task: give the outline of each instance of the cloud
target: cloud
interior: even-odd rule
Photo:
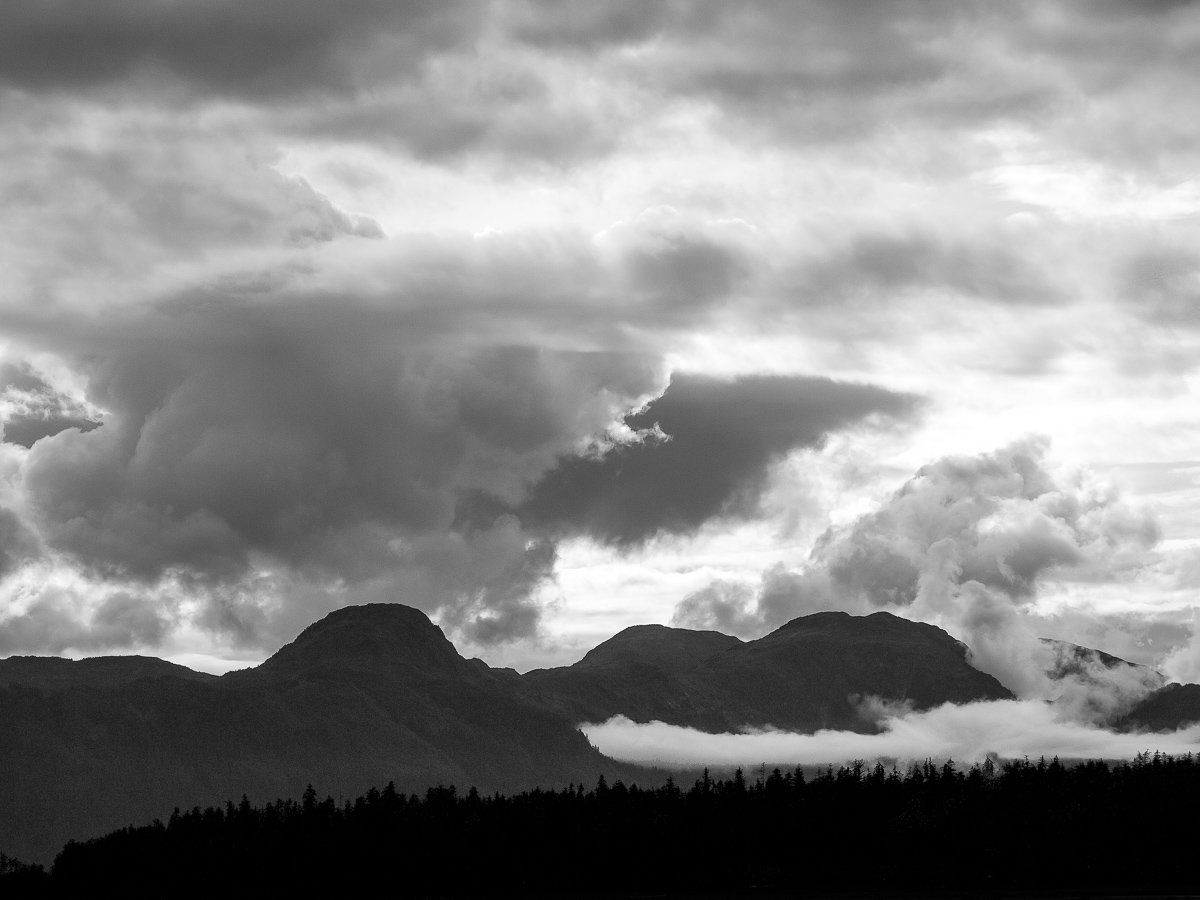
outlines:
[[[463,41],[478,28],[479,3],[407,3],[399,6],[377,0],[349,0],[334,11],[317,2],[288,3],[271,0],[250,6],[218,0],[163,4],[147,0],[111,0],[83,6],[53,0],[5,4],[0,20],[0,80],[28,89],[93,88],[97,85],[161,72],[215,93],[249,97],[350,89],[364,50],[392,43],[392,67],[412,71],[428,55]]]
[[[52,387],[26,363],[18,362],[0,362],[0,426],[5,442],[28,448],[41,438],[51,436],[69,428],[75,428],[85,432],[96,428],[99,424],[84,405]]]
[[[943,236],[932,228],[915,229],[906,235],[862,230],[852,233],[844,246],[831,247],[825,254],[798,262],[779,288],[784,294],[780,302],[812,306],[828,306],[860,301],[881,306],[894,303],[898,295],[914,292],[1013,304],[1050,305],[1063,302],[1067,299],[1049,275],[1041,270],[1037,250],[1011,231],[963,235],[961,221],[957,237]]]
[[[1041,4],[1038,8],[980,3],[889,4],[886,8],[813,0],[786,4],[752,2],[726,8],[685,2],[647,11],[636,4],[606,4],[604,12],[592,12],[583,4],[524,4],[515,6],[513,32],[522,41],[594,59],[617,60],[639,81],[668,96],[706,101],[726,118],[726,131],[746,140],[853,145],[883,140],[895,147],[898,121],[906,135],[926,134],[924,156],[954,168],[971,152],[970,143],[988,129],[1035,124],[1046,136],[1084,155],[1150,171],[1186,171],[1185,148],[1196,127],[1178,115],[1186,101],[1179,92],[1195,76],[1195,7],[1190,4],[1083,4],[1070,0]],[[1136,80],[1120,76],[1131,70],[1144,74]]]
[[[1183,171],[1196,131],[1186,115],[1186,89],[1194,72],[1193,6],[1054,3],[1039,5],[1039,15],[1024,7],[982,3],[894,4],[879,9],[823,0],[785,4],[754,2],[727,8],[686,1],[660,7],[613,2],[598,12],[587,4],[523,2],[404,3],[352,0],[333,12],[319,3],[265,0],[250,7],[220,0],[165,4],[142,0],[108,0],[83,6],[53,1],[8,3],[0,15],[0,83],[43,94],[79,94],[113,104],[148,99],[204,105],[235,99],[267,113],[283,133],[350,139],[406,149],[420,157],[456,163],[485,152],[502,160],[565,163],[614,154],[647,124],[668,125],[679,109],[705,109],[719,132],[740,141],[863,147],[879,137],[894,144],[915,138],[919,156],[951,170],[963,170],[987,131],[1032,123],[1055,142],[1085,156],[1152,172]]]
[[[1166,683],[1166,677],[1155,668],[1130,663],[1097,650],[1043,638],[1042,642],[1054,650],[1054,663],[1046,670],[1057,694],[1053,697],[1056,713],[1071,720],[1099,724],[1115,721],[1131,710],[1137,702]]]
[[[0,656],[18,653],[59,654],[65,651],[102,651],[115,648],[158,647],[175,623],[175,617],[159,598],[119,590],[111,592],[96,604],[74,592],[47,585],[19,612],[0,619]]]
[[[1040,641],[1027,614],[1044,580],[1113,581],[1144,567],[1160,533],[1153,517],[1122,502],[1113,491],[1078,478],[1073,481],[1054,475],[1045,462],[1046,444],[1032,439],[977,457],[949,457],[926,466],[874,512],[863,515],[844,528],[830,529],[817,541],[807,566],[793,572],[779,566],[765,572],[755,597],[724,597],[720,591],[690,595],[676,608],[679,621],[732,621],[743,635],[766,632],[793,618],[822,609],[840,609],[859,614],[882,608],[945,628],[970,646],[972,663],[1022,696],[1062,696],[1069,691],[1082,707],[1094,708],[1098,716],[1110,701],[1115,709],[1134,695],[1112,682],[1117,676],[1095,661],[1097,670],[1071,686],[1046,674],[1055,667],[1053,652]]]
[[[740,637],[757,636],[761,629],[759,620],[748,607],[754,593],[752,586],[736,582],[716,581],[688,595],[675,606],[670,622],[670,626],[700,631],[716,631]]]
[[[666,367],[659,347],[622,331],[632,321],[650,331],[692,325],[726,300],[742,270],[740,250],[726,232],[685,217],[661,215],[635,221],[598,242],[576,232],[384,238],[374,221],[341,210],[306,182],[244,157],[229,168],[228,133],[167,159],[174,140],[144,148],[104,130],[84,151],[58,147],[44,158],[51,175],[72,169],[88,189],[78,195],[54,191],[50,176],[22,201],[32,216],[24,261],[28,283],[55,284],[63,303],[4,306],[0,316],[19,353],[53,358],[86,387],[86,402],[54,394],[26,368],[14,368],[5,397],[14,422],[31,411],[47,420],[15,478],[24,524],[58,560],[103,585],[127,584],[139,592],[165,580],[186,582],[202,609],[197,620],[247,646],[290,638],[294,606],[316,615],[344,602],[395,598],[419,605],[478,643],[535,635],[541,607],[530,595],[552,576],[555,548],[546,531],[507,518],[548,470],[583,446],[595,447],[630,408],[660,391]],[[53,216],[86,222],[48,249],[37,233]],[[56,427],[52,405],[91,416],[79,431]],[[461,517],[457,509],[473,494],[496,499],[485,516]],[[707,289],[671,288],[689,265],[702,268]]]
[[[1138,253],[1125,263],[1123,277],[1119,279],[1140,315],[1148,319],[1176,326],[1196,327],[1200,322],[1200,257],[1190,250],[1176,250],[1159,246],[1154,251]]]
[[[40,547],[36,536],[13,510],[0,505],[0,578],[13,573],[26,563],[40,556]]]
[[[210,292],[228,278],[258,281],[260,290],[306,266],[298,252],[343,238],[382,238],[382,229],[373,219],[343,210],[301,177],[287,177],[270,166],[280,156],[271,141],[228,122],[182,122],[142,110],[89,123],[86,116],[50,115],[56,121],[20,130],[0,141],[0,195],[5,199],[6,215],[0,222],[0,237],[19,261],[13,270],[16,301],[49,290],[62,304],[76,303],[91,313],[98,306],[144,302],[149,291],[161,301],[165,294],[201,283]],[[38,307],[30,302],[25,315]]]
[[[118,322],[101,340],[110,342],[103,356],[73,360],[89,377],[89,399],[107,411],[102,425],[91,432],[67,431],[38,442],[29,453],[23,484],[38,529],[50,547],[96,577],[152,583],[167,576],[192,578],[210,586],[238,581],[260,567],[282,566],[322,581],[366,582],[403,567],[481,574],[478,581],[451,585],[440,575],[405,598],[429,609],[462,601],[512,612],[514,588],[492,586],[497,578],[528,584],[554,555],[520,537],[491,543],[486,536],[512,529],[484,522],[451,550],[430,540],[450,531],[458,492],[477,488],[513,497],[584,437],[604,431],[616,410],[652,387],[656,373],[619,355],[540,351],[525,347],[495,347],[430,355],[402,317],[352,302],[330,305],[194,303]],[[475,565],[467,561],[477,552],[494,561]],[[507,566],[525,574],[501,577]]]
[[[866,385],[846,384],[819,377],[754,375],[728,379],[676,372],[664,394],[624,421],[641,439],[616,445],[601,456],[567,456],[539,482],[517,512],[525,524],[559,534],[585,534],[618,545],[639,543],[661,532],[687,534],[717,516],[747,516],[754,512],[765,487],[769,465],[794,450],[819,446],[830,432],[853,427],[872,417],[902,421],[914,417],[920,405],[916,397]]]
[[[1194,753],[1200,742],[1200,725],[1193,725],[1170,734],[1126,734],[1061,719],[1050,704],[1035,700],[981,702],[959,706],[948,704],[926,711],[885,714],[878,734],[830,731],[802,734],[767,730],[742,733],[711,734],[658,722],[638,724],[618,715],[604,723],[580,726],[591,742],[608,756],[631,762],[690,766],[779,764],[800,765],[836,764],[856,759],[902,761],[951,758],[960,763],[981,761],[988,757],[1131,758],[1141,751],[1156,750],[1174,754]]]
[[[589,104],[584,79],[553,72],[551,59],[528,60],[495,29],[497,4],[466,2],[392,4],[378,0],[351,0],[335,13],[316,2],[283,3],[269,0],[249,8],[222,0],[196,0],[168,5],[141,0],[113,0],[78,8],[62,2],[11,4],[0,12],[0,83],[47,98],[82,95],[109,108],[187,104],[194,112],[218,110],[234,100],[275,131],[297,138],[362,142],[441,162],[484,153],[511,160],[565,162],[606,153],[615,144],[616,106],[602,95]]]
[[[594,536],[618,554],[659,534],[687,534],[760,516],[777,461],[873,422],[913,423],[912,393],[931,398],[923,422],[959,414],[972,422],[1030,396],[1062,405],[1065,443],[1107,421],[1080,395],[1107,397],[1113,360],[1129,384],[1181,377],[1198,356],[1186,342],[1196,270],[1188,214],[1195,209],[1195,5],[1049,3],[1044,5],[779,3],[349,3],[110,0],[8,3],[0,12],[0,253],[7,265],[0,320],[5,356],[43,366],[0,388],[2,501],[17,524],[3,535],[9,579],[43,554],[97,586],[142,596],[169,584],[194,593],[202,621],[263,647],[333,604],[406,598],[481,639],[533,633],[561,537]],[[1150,538],[1099,520],[1123,506],[1066,483],[1030,498],[968,473],[979,501],[945,495],[963,526],[939,518],[936,486],[954,483],[940,470],[857,532],[832,531],[807,568],[770,570],[752,596],[728,584],[689,599],[678,616],[746,633],[829,604],[864,611],[884,605],[978,631],[979,651],[1011,670],[1031,637],[1010,643],[1047,581],[1113,583],[1134,572]],[[914,432],[883,431],[895,446],[876,452],[912,456]],[[1087,506],[1080,514],[1049,509],[1054,490]],[[1155,382],[1153,404],[1187,386]],[[818,372],[837,381],[752,374]],[[1008,439],[1015,412],[989,424]]]
[[[1170,681],[1182,683],[1200,683],[1200,611],[1193,608],[1191,635],[1189,639],[1166,656],[1161,663],[1161,669]]]

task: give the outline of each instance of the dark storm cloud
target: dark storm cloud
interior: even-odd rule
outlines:
[[[89,399],[109,412],[102,426],[89,434],[65,433],[40,443],[32,451],[25,483],[53,546],[113,575],[153,579],[174,566],[221,578],[243,572],[250,552],[259,551],[298,567],[333,568],[350,577],[391,565],[389,529],[416,534],[445,528],[451,520],[455,489],[476,486],[511,495],[583,435],[603,426],[609,414],[603,391],[644,393],[654,382],[644,366],[641,385],[624,358],[542,352],[520,347],[434,353],[422,347],[422,331],[408,318],[349,300],[327,304],[254,305],[196,300],[111,326],[103,359],[74,360],[89,376]]]
[[[70,429],[35,442],[21,467],[22,514],[55,559],[95,581],[148,596],[190,591],[202,608],[195,621],[247,645],[268,646],[340,603],[398,599],[421,606],[476,643],[532,635],[539,625],[538,586],[552,577],[556,548],[544,532],[527,532],[510,512],[557,459],[598,438],[633,405],[661,391],[666,369],[659,350],[637,334],[695,327],[742,283],[750,264],[736,239],[683,216],[632,221],[598,242],[588,235],[520,232],[474,238],[417,235],[369,243],[345,238],[379,236],[374,222],[344,213],[304,182],[242,158],[231,166],[219,140],[217,152],[187,141],[181,154],[151,145],[46,154],[51,172],[69,157],[92,205],[62,250],[76,261],[75,277],[98,294],[122,283],[121,273],[168,260],[198,260],[214,249],[239,252],[239,265],[208,273],[193,287],[163,291],[152,285],[147,299],[62,308],[29,306],[0,309],[5,334],[30,353],[52,354],[86,384],[87,408],[100,411],[102,424],[83,434]],[[453,515],[462,495],[497,497],[492,514],[461,529]],[[30,211],[77,212],[33,195],[17,197]],[[13,387],[26,402],[40,387],[31,381]],[[77,603],[74,626],[98,628]],[[39,615],[69,609],[49,599]]]
[[[87,379],[89,401],[106,412],[100,427],[86,433],[72,430],[39,440],[28,453],[22,486],[34,524],[49,548],[93,578],[150,592],[165,579],[184,582],[211,606],[200,618],[246,644],[285,637],[297,605],[328,606],[339,590],[367,599],[399,599],[445,615],[447,623],[478,642],[530,635],[536,630],[540,608],[529,595],[552,572],[555,547],[503,514],[460,534],[451,525],[458,494],[475,489],[516,502],[556,458],[592,435],[601,434],[615,416],[659,386],[658,360],[639,354],[542,350],[524,346],[475,343],[424,308],[381,304],[359,298],[297,295],[277,287],[240,296],[203,294],[149,308],[133,308],[92,321],[21,323],[27,339],[52,343],[59,356]],[[295,596],[269,616],[259,608],[279,592]]]
[[[948,146],[966,129],[1034,121],[1052,124],[1084,94],[1113,100],[1058,136],[1092,156],[1120,156],[1133,164],[1184,152],[1194,136],[1190,125],[1178,118],[1127,128],[1129,105],[1145,101],[1125,72],[1152,70],[1168,82],[1194,65],[1196,44],[1186,26],[1194,6],[1050,3],[1037,6],[967,2],[865,4],[818,0],[790,3],[395,3],[373,0],[238,3],[227,0],[158,3],[151,0],[98,0],[92,3],[22,0],[0,6],[0,81],[28,90],[97,93],[97,85],[112,88],[106,102],[120,104],[135,96],[235,97],[256,104],[281,132],[401,147],[422,158],[453,162],[480,153],[511,161],[563,165],[612,153],[642,124],[679,100],[708,103],[722,115],[716,126],[725,134],[756,141],[769,136],[803,144],[863,140],[903,122],[906,131],[925,129],[927,155],[942,167],[959,165]],[[635,104],[616,94],[631,87],[643,94]]]
[[[357,141],[409,153],[420,159],[455,164],[479,152],[512,161],[534,161],[562,167],[606,155],[618,146],[625,121],[613,108],[592,108],[570,94],[569,88],[555,88],[537,66],[496,63],[493,70],[462,77],[437,79],[433,74],[415,83],[398,84],[355,96],[347,102],[333,102],[319,109],[303,106],[276,111],[272,120],[284,132],[339,141]],[[470,58],[460,58],[450,66],[468,69],[473,63]]]
[[[82,4],[51,2],[16,2],[0,7],[0,82],[28,90],[93,94],[110,106],[156,98],[174,105],[181,94],[196,103],[231,97],[252,103],[283,133],[380,144],[434,160],[454,159],[478,150],[513,159],[568,161],[603,154],[616,143],[612,110],[580,108],[577,96],[556,97],[551,80],[535,66],[493,58],[477,48],[496,10],[485,2],[389,2],[385,0],[350,0],[335,7],[319,2],[200,0],[164,4],[148,0],[111,0]]]
[[[347,0],[334,6],[315,0],[260,0],[251,4],[229,0],[192,0],[164,3],[153,0],[97,0],[81,4],[63,0],[15,0],[0,6],[0,80],[22,87],[87,89],[97,84],[161,70],[216,93],[250,96],[352,88],[357,60],[365,48],[380,42],[387,45],[390,68],[412,71],[427,55],[444,50],[469,37],[477,28],[481,4],[433,2],[392,3],[385,0]]]
[[[877,5],[818,1],[792,3],[756,2],[734,4],[607,4],[597,11],[586,4],[537,4],[516,8],[514,33],[536,45],[579,53],[634,46],[654,48],[654,52],[630,57],[628,68],[666,94],[710,99],[733,119],[776,134],[790,134],[806,140],[853,137],[872,133],[885,119],[884,110],[912,106],[914,93],[930,94],[918,102],[924,115],[962,115],[955,98],[937,90],[950,75],[965,75],[951,36],[960,25],[979,19],[986,8],[979,4],[946,3]],[[990,97],[979,112],[990,115],[1029,101],[1025,98]]]
[[[975,235],[973,239],[950,239],[927,231],[904,234],[858,234],[826,255],[800,264],[787,280],[787,298],[814,305],[835,305],[850,300],[893,302],[898,294],[911,291],[924,291],[1012,304],[1053,304],[1067,300],[1048,276],[1039,270],[1027,248],[1018,248],[1020,237],[1011,233]]]
[[[641,44],[659,34],[667,27],[676,26],[680,18],[686,18],[685,3],[646,3],[635,0],[621,0],[600,4],[584,2],[546,2],[534,1],[513,4],[513,32],[517,37],[534,45],[556,49],[567,48],[592,51],[611,45]]]
[[[4,441],[28,448],[41,438],[53,435],[72,427],[86,432],[99,425],[80,404],[53,388],[25,363],[0,362],[0,426]]]
[[[781,3],[766,1],[731,4],[686,3],[531,3],[511,6],[512,34],[540,48],[607,61],[662,96],[705,100],[724,115],[723,132],[752,140],[772,139],[809,145],[896,136],[924,132],[922,151],[929,165],[964,174],[970,169],[952,146],[963,137],[974,141],[980,128],[1037,124],[1063,144],[1090,157],[1112,160],[1162,178],[1168,171],[1189,178],[1196,131],[1186,108],[1200,57],[1195,3],[1056,2],[1009,4],[952,1],[875,4],[821,0]]]
[[[903,420],[914,416],[920,404],[915,397],[872,386],[840,383],[824,378],[793,376],[745,376],[728,380],[694,374],[676,373],[665,393],[625,421],[628,427],[644,435],[638,442],[618,444],[600,457],[567,456],[535,486],[529,499],[517,509],[524,524],[561,533],[582,533],[619,545],[643,541],[659,532],[688,533],[719,515],[749,515],[755,510],[768,476],[770,464],[796,449],[820,446],[830,432],[851,427],[874,415]]]

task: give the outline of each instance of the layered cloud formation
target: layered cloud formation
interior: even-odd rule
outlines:
[[[1068,759],[1128,759],[1148,750],[1147,741],[1156,749],[1168,754],[1191,754],[1200,740],[1200,725],[1189,726],[1174,733],[1153,735],[1121,733],[1060,718],[1049,705],[1034,700],[981,702],[959,706],[950,704],[923,712],[895,713],[883,719],[879,734],[829,731],[801,734],[767,730],[741,734],[710,734],[657,722],[638,724],[621,717],[583,728],[592,743],[609,756],[638,763],[699,766],[820,765],[852,761],[888,759],[903,762],[930,758],[951,759],[965,765],[988,758],[1015,759],[1059,756]]]
[[[1048,695],[1046,637],[1092,639],[1191,678],[1200,433],[1191,399],[1199,349],[1195,92],[1200,20],[1191,4],[777,3],[349,3],[110,0],[88,4],[20,0],[0,8],[0,246],[5,288],[0,304],[0,652],[162,651],[262,656],[329,608],[370,600],[402,600],[432,612],[460,643],[516,665],[565,660],[627,623],[668,619],[750,635],[814,608],[889,609],[940,624],[972,645],[977,663],[1027,694]]]

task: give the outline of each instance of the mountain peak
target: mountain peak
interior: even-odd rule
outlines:
[[[421,670],[447,673],[460,671],[466,664],[441,630],[420,610],[397,603],[378,603],[344,607],[330,613],[307,628],[255,670],[269,672],[308,672],[320,669],[369,668],[407,665]]]
[[[576,664],[576,668],[592,668],[612,665],[649,664],[669,672],[683,672],[694,668],[709,657],[742,643],[738,638],[715,631],[698,631],[655,624],[629,626],[591,650]]]
[[[853,615],[844,611],[823,611],[792,619],[767,636],[802,633],[847,633],[859,638],[869,634],[878,636],[890,634],[910,636],[920,634],[924,636],[943,635],[949,637],[943,630],[927,624],[910,620],[884,611],[880,611],[865,615]]]

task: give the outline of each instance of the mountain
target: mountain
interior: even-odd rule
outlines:
[[[652,624],[631,626],[591,650],[573,668],[577,670],[596,670],[638,663],[646,663],[676,674],[691,670],[715,654],[742,645],[741,639],[714,631],[698,631]]]
[[[1124,731],[1147,732],[1173,731],[1200,721],[1200,684],[1168,684],[1144,698],[1116,724],[1117,728]]]
[[[716,725],[711,714],[721,703],[721,698],[690,677],[697,667],[712,656],[743,645],[739,639],[716,632],[701,632],[655,625],[630,626],[592,650],[573,666],[531,671],[521,677],[519,687],[530,698],[556,710],[575,723],[600,722],[619,714],[640,722],[656,720],[673,723]]]
[[[638,770],[603,758],[569,720],[513,690],[510,677],[463,659],[424,613],[401,605],[381,604],[341,609],[310,627],[259,667],[215,678],[134,657],[77,662],[28,658],[0,661],[0,849],[18,858],[46,860],[66,841],[169,815],[173,808],[219,803],[248,794],[255,802],[301,794],[310,781],[320,793],[352,797],[393,780],[404,791],[421,791],[433,784],[477,785],[482,791],[513,791],[539,784],[593,783],[602,771],[611,779],[636,777]],[[91,670],[104,673],[93,683],[81,676]]]
[[[627,628],[571,666],[520,674],[463,658],[425,614],[397,603],[346,607],[313,624],[260,666],[215,677],[147,657],[116,657],[75,661],[25,657],[0,661],[0,850],[16,857],[47,861],[67,838],[83,838],[125,825],[169,816],[173,808],[211,805],[247,795],[255,802],[300,795],[310,781],[321,795],[352,797],[393,780],[402,791],[419,792],[437,783],[508,792],[539,785],[594,782],[598,775],[647,782],[662,774],[611,761],[592,748],[576,725],[621,714],[637,721],[657,720],[716,732],[768,725],[802,731],[835,728],[871,731],[876,726],[860,714],[858,700],[870,696],[926,708],[943,703],[1012,697],[999,681],[971,667],[965,646],[940,629],[880,613],[860,618],[831,611],[796,619],[758,641],[655,625]]]
[[[115,686],[128,684],[147,678],[179,678],[195,681],[215,681],[216,677],[153,657],[137,656],[117,656],[90,658],[79,660],[56,658],[19,656],[0,660],[0,688],[17,685],[53,690],[61,690],[74,686]]]
[[[875,723],[861,714],[858,700],[870,696],[926,708],[949,702],[1013,698],[996,679],[970,666],[965,647],[941,629],[881,612],[859,618],[843,612],[825,612],[795,619],[765,637],[745,643],[725,635],[653,626],[634,626],[602,644],[573,666],[528,672],[521,681],[530,696],[576,720],[598,722],[620,713],[639,723],[653,720],[715,732],[767,726],[810,732],[825,728],[873,731]]]
[[[1096,681],[1106,673],[1125,674],[1153,689],[1161,688],[1165,682],[1165,677],[1152,667],[1127,661],[1103,651],[1056,639],[1040,638],[1041,643],[1054,652],[1054,660],[1046,673],[1057,681],[1067,677],[1075,677],[1085,681]]]

